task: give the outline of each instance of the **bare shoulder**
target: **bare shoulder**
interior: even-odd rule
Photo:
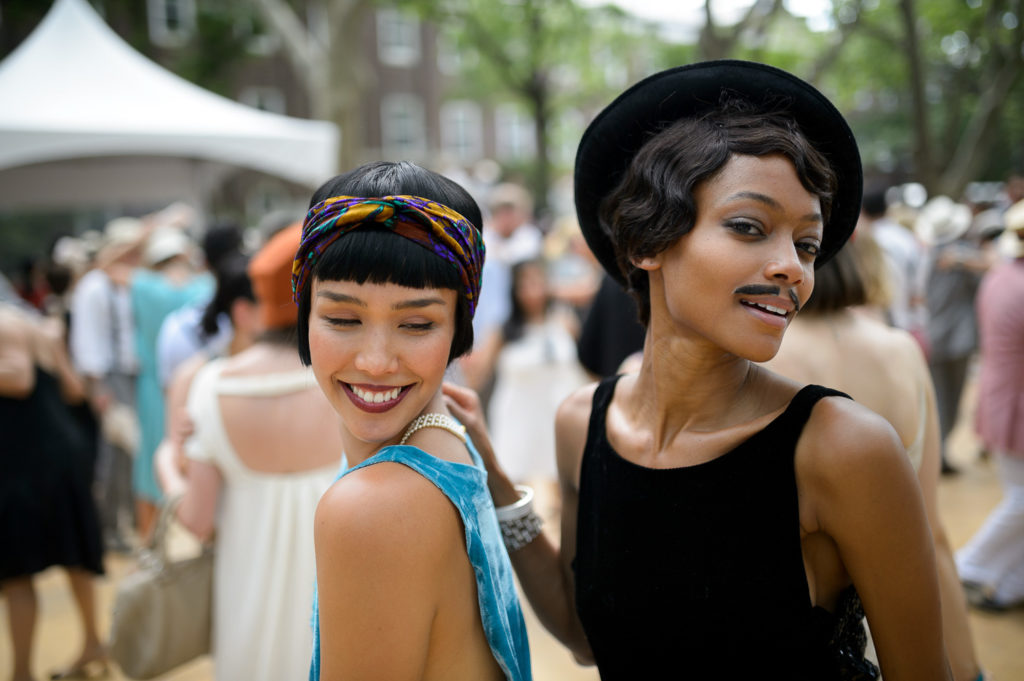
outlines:
[[[556,453],[559,475],[563,482],[572,481],[575,488],[585,443],[592,407],[593,396],[598,383],[591,383],[575,390],[560,404],[555,416]]]
[[[911,334],[905,330],[889,326],[873,320],[865,320],[864,324],[870,322],[870,333],[873,343],[868,345],[868,347],[874,346],[883,356],[887,362],[902,362],[909,363],[915,366],[927,366],[920,346]]]
[[[407,444],[418,448],[438,459],[468,465],[473,465],[473,461],[463,440],[447,430],[440,428],[428,427],[419,429],[408,439]]]
[[[593,399],[598,383],[591,383],[578,388],[562,401],[556,413],[556,430],[570,429],[575,430],[581,427],[585,428],[589,421]]]
[[[873,411],[853,400],[838,396],[824,397],[815,405],[799,439],[797,447],[797,458],[825,475],[836,475],[845,467],[859,467],[866,464],[883,464],[890,458],[900,459],[902,445],[896,432],[888,421]]]
[[[168,397],[175,396],[179,399],[183,399],[187,395],[195,377],[204,366],[208,363],[209,359],[205,352],[200,351],[194,354],[180,364],[174,371],[167,389]]]
[[[11,306],[0,304],[0,338],[4,345],[11,344],[28,345],[31,333],[31,325],[26,314]]]
[[[315,520],[317,550],[346,557],[347,562],[357,555],[366,563],[395,560],[412,565],[418,561],[423,569],[436,565],[452,545],[462,545],[461,517],[448,498],[437,486],[414,470],[400,463],[382,462],[349,473],[329,488],[318,504]]]
[[[18,398],[26,397],[32,391],[34,384],[32,329],[27,317],[22,313],[0,303],[0,395]]]
[[[801,488],[801,498],[813,504],[818,512],[823,502],[829,505],[846,498],[855,504],[869,498],[882,488],[916,484],[914,474],[897,433],[889,422],[874,412],[853,400],[837,396],[823,398],[815,406],[797,443],[795,461],[798,484]]]

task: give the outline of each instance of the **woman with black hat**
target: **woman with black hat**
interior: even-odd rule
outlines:
[[[862,601],[886,679],[949,679],[943,644],[934,556],[920,492],[898,437],[888,422],[834,390],[794,383],[756,365],[775,355],[789,322],[812,293],[815,267],[834,255],[855,227],[863,181],[856,141],[842,117],[823,95],[788,73],[760,64],[722,60],[657,73],[626,91],[596,118],[583,137],[576,161],[576,205],[584,235],[600,261],[636,298],[647,331],[641,370],[581,389],[562,404],[555,419],[563,500],[561,549],[542,538],[519,499],[520,493],[499,470],[490,471],[489,486],[503,524],[518,576],[542,622],[583,661],[595,661],[604,679],[684,677],[825,679],[876,678],[878,671],[863,660]],[[472,395],[449,387],[456,415],[479,431]]]

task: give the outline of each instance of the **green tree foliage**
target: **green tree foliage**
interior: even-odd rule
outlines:
[[[308,21],[313,3],[298,3],[298,9],[287,0],[251,0],[268,30],[280,38],[286,55],[309,100],[312,117],[335,122],[343,134],[338,155],[338,168],[353,168],[361,151],[358,147],[362,139],[361,94],[366,72],[363,53],[356,46],[361,45],[363,21],[374,0],[333,0],[322,5],[321,24]]]
[[[716,25],[711,17],[714,0],[704,0],[705,22],[694,45],[671,46],[663,51],[663,67],[685,62],[689,58],[742,58],[765,62],[798,74],[818,86],[847,114],[860,145],[868,174],[921,181],[931,192],[959,196],[971,180],[1003,180],[1012,170],[1024,168],[1024,18],[1024,2],[1014,0],[832,0],[830,31],[812,32],[775,0],[756,0],[733,26]]]
[[[850,33],[825,80],[841,93],[841,107],[849,112],[868,167],[922,181],[930,192],[959,196],[968,182],[975,180],[999,180],[1024,162],[1024,62],[1024,12],[1020,0],[901,0],[897,2],[835,0],[835,14],[840,21],[857,24],[857,30]]]
[[[242,26],[255,26],[252,8],[231,3],[197,3],[196,30],[190,49],[180,51],[169,65],[177,74],[207,89],[227,97],[234,96],[231,90],[232,76],[237,68],[246,62],[249,57],[247,48],[252,36],[252,32],[240,30]]]
[[[572,0],[400,0],[396,5],[414,11],[437,26],[450,48],[460,55],[461,73],[448,95],[520,103],[529,113],[535,126],[536,158],[526,170],[539,212],[544,210],[556,159],[553,150],[559,131],[564,135],[567,118],[576,112],[588,118],[591,106],[597,106],[634,79],[638,69],[645,70],[651,59],[644,60],[642,45],[651,38],[651,28],[612,6],[586,10]],[[582,132],[582,123],[567,126]]]

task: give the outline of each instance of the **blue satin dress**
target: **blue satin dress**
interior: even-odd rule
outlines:
[[[338,479],[351,472],[367,466],[383,462],[396,462],[412,468],[435,484],[459,511],[465,531],[465,544],[476,577],[478,600],[484,631],[494,656],[509,681],[531,681],[532,677],[526,628],[514,581],[514,572],[504,545],[495,510],[486,482],[487,478],[480,456],[471,441],[467,439],[467,446],[475,465],[471,466],[439,459],[419,448],[407,445],[385,447],[359,465],[341,471]],[[309,678],[313,681],[320,681],[320,646],[318,600],[315,592],[313,606],[313,654]]]

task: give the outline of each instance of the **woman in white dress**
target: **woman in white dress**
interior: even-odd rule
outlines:
[[[301,232],[298,224],[274,236],[250,263],[249,271],[266,331],[251,347],[235,355],[209,362],[196,374],[189,391],[187,408],[195,429],[187,444],[185,466],[176,480],[167,480],[168,492],[183,491],[176,517],[202,541],[215,540],[215,551],[212,653],[217,681],[271,681],[305,677],[313,642],[309,625],[314,582],[313,519],[318,501],[340,467],[342,446],[337,428],[323,427],[334,415],[309,369],[302,366],[293,346],[297,311],[291,300],[290,271]]]
[[[511,293],[512,301],[510,319],[488,339],[483,351],[492,358],[495,376],[494,390],[489,405],[489,415],[496,451],[501,453],[503,467],[514,481],[539,485],[557,493],[557,473],[555,463],[555,437],[550,418],[564,398],[589,381],[577,359],[575,336],[575,319],[571,311],[560,307],[553,301],[544,262],[539,259],[516,264],[512,271]]]

